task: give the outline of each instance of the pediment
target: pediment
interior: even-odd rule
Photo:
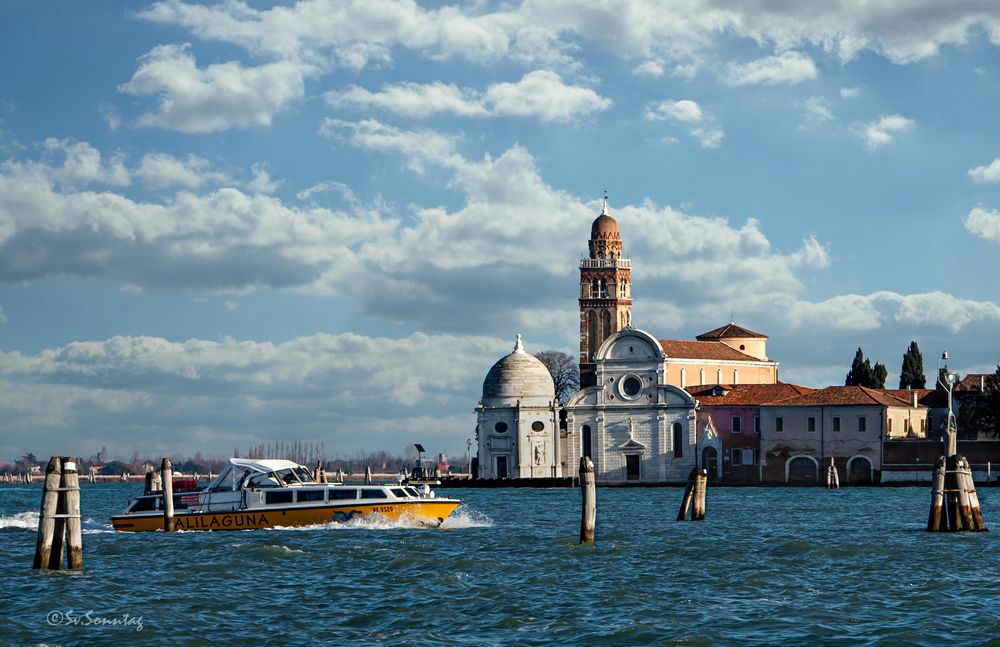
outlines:
[[[630,436],[625,442],[617,446],[616,449],[623,451],[630,450],[645,450],[647,447]]]

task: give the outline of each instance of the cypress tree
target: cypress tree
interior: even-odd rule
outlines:
[[[880,389],[884,389],[888,373],[887,369],[885,365],[877,362],[872,371],[872,377],[871,388]]]
[[[870,365],[866,372],[864,355],[861,348],[859,347],[854,358],[851,368],[846,377],[845,382],[845,386],[856,386],[860,385],[866,374],[871,372]]]
[[[881,389],[885,387],[885,382],[888,372],[885,366],[878,362],[873,366],[869,358],[865,357],[861,348],[859,347],[854,358],[851,368],[846,377],[845,382],[845,386],[858,386]]]
[[[925,388],[926,382],[923,365],[922,355],[915,341],[911,341],[909,348],[904,354],[902,363],[899,389],[911,388],[916,389],[921,389]]]

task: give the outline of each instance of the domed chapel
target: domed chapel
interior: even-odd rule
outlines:
[[[564,477],[575,475],[581,455],[592,458],[598,483],[682,481],[697,462],[696,400],[684,389],[688,386],[715,384],[776,384],[779,364],[766,356],[766,336],[731,323],[698,336],[695,340],[661,340],[632,325],[631,260],[625,256],[617,221],[609,214],[606,197],[601,212],[592,224],[587,257],[580,260],[580,390],[560,406],[550,374],[540,361],[525,351],[520,334],[512,352],[495,363],[484,380],[481,400],[477,406],[478,477],[487,479]]]

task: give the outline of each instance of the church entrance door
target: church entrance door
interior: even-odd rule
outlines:
[[[508,478],[508,460],[506,456],[497,456],[496,459],[496,478]]]
[[[640,456],[637,454],[629,454],[625,456],[626,462],[626,480],[632,481],[633,480],[640,480]]]
[[[706,447],[702,453],[702,467],[706,469],[708,473],[708,478],[713,481],[717,480],[719,476],[718,473],[717,466],[718,451],[713,447]]]

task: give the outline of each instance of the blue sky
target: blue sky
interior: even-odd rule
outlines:
[[[0,457],[24,451],[91,454],[104,444],[115,454],[216,453],[276,440],[323,441],[330,456],[377,448],[401,453],[408,442],[460,456],[476,424],[472,413],[485,372],[522,332],[530,350],[577,350],[576,267],[605,188],[633,265],[634,324],[661,338],[690,338],[730,319],[770,335],[769,354],[781,363],[781,379],[816,387],[841,382],[858,345],[896,375],[909,340],[918,341],[929,369],[945,348],[959,372],[991,371],[1000,360],[997,252],[1000,244],[1000,5],[968,1],[823,2],[599,1],[437,3],[344,1],[186,3],[5,3],[0,12],[0,366]]]

